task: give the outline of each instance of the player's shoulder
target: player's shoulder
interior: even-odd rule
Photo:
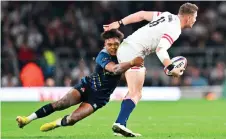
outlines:
[[[165,12],[161,12],[161,15],[175,15],[173,14],[168,11],[163,11]]]
[[[110,55],[106,49],[105,48],[101,50],[98,55],[105,55],[108,56],[106,55],[110,56]]]
[[[167,11],[163,11],[165,12],[161,12],[161,14],[158,14],[162,17],[165,17],[165,20],[169,21],[166,23],[175,24],[176,23],[177,25],[180,21],[179,22],[179,17],[178,16]]]
[[[96,58],[96,60],[99,60],[103,58],[109,58],[110,56],[110,55],[106,49],[105,48],[101,50],[98,54]]]
[[[180,20],[178,16],[178,15],[173,14],[167,11],[165,12],[164,13],[163,11],[162,16],[166,17],[166,19],[171,27],[172,28],[169,28],[174,30],[179,32],[177,33],[181,32],[180,24]]]
[[[163,12],[160,14],[163,16],[165,16],[169,18],[171,17],[172,19],[169,20],[177,20],[178,18],[178,16],[167,11]]]

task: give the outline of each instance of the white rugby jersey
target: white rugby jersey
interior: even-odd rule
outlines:
[[[139,53],[144,56],[148,55],[153,52],[155,52],[156,49],[159,43],[161,38],[167,39],[171,47],[174,41],[176,41],[181,33],[181,29],[180,20],[178,16],[170,13],[168,12],[162,12],[164,13],[158,12],[154,12],[153,15],[153,19],[146,25],[140,28],[131,35],[124,39],[124,42],[131,44],[130,46]]]

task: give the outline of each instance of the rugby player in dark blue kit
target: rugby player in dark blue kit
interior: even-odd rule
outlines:
[[[96,65],[95,72],[90,75],[85,77],[81,79],[80,83],[76,85],[63,97],[59,100],[45,105],[39,109],[35,112],[28,116],[17,116],[16,120],[20,128],[22,128],[26,125],[32,121],[36,119],[45,117],[51,114],[56,111],[60,111],[68,108],[73,105],[80,104],[78,108],[69,115],[67,115],[52,122],[44,124],[40,128],[41,131],[48,131],[54,129],[58,127],[67,126],[72,126],[77,122],[90,115],[100,108],[107,104],[109,101],[111,93],[112,94],[120,80],[121,74],[130,68],[134,66],[143,66],[143,60],[141,57],[137,57],[134,59],[132,61],[118,64],[117,58],[116,56],[116,52],[120,43],[124,36],[120,31],[116,30],[112,30],[111,31],[103,32],[101,36],[104,41],[104,49],[100,52],[96,58]]]

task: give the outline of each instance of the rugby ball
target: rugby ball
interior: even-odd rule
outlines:
[[[178,56],[171,59],[173,65],[177,68],[184,67],[186,70],[187,64],[187,59],[185,57],[181,56]],[[170,76],[171,75],[172,75],[167,69],[165,66],[164,70],[165,74]],[[183,71],[182,71],[180,75],[184,74],[183,73]]]

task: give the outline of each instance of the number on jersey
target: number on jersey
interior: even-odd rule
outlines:
[[[152,27],[158,25],[160,23],[164,22],[165,21],[165,17],[162,17],[160,18],[155,21],[153,21],[149,23],[149,27]],[[172,20],[172,15],[168,15],[168,19],[170,19],[167,21],[171,22]]]
[[[162,17],[158,19],[158,20],[150,22],[149,25],[149,27],[152,27],[158,25],[160,23],[164,22],[165,21],[165,17]]]

